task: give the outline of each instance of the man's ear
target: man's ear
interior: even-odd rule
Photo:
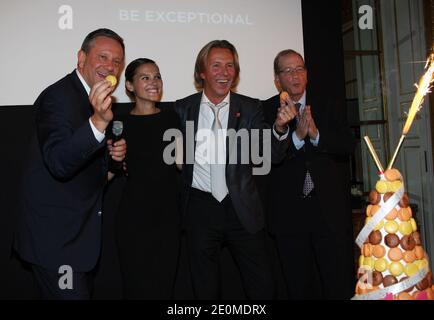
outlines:
[[[77,66],[79,69],[83,69],[84,68],[84,64],[87,56],[85,52],[84,51],[80,49],[77,54]]]
[[[274,83],[276,88],[279,92],[282,90],[279,79],[277,75],[275,75],[274,79]]]

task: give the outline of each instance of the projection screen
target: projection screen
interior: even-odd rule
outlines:
[[[163,101],[172,101],[194,93],[193,72],[196,55],[205,44],[214,39],[226,39],[235,45],[240,56],[241,79],[236,92],[254,97],[264,99],[276,94],[273,78],[273,59],[278,52],[284,49],[291,48],[303,53],[301,0],[222,0],[218,1],[196,0],[56,0],[16,0],[0,2],[0,35],[3,40],[1,52],[0,106],[31,105],[42,90],[74,69],[77,61],[77,53],[85,36],[96,28],[105,27],[112,29],[124,38],[126,47],[126,64],[136,58],[141,57],[151,58],[158,63],[164,82]],[[124,76],[114,94],[118,102],[128,102],[124,87]]]

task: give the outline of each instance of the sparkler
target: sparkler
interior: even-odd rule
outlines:
[[[381,175],[382,174],[384,173],[384,169],[372,144],[369,137],[365,135],[364,139],[369,151],[370,151],[372,157]]]
[[[426,63],[425,68],[427,70],[420,80],[419,85],[416,85],[417,89],[418,89],[412,103],[409,111],[408,116],[403,129],[402,134],[394,153],[392,158],[389,163],[387,169],[391,169],[395,161],[401,147],[411,127],[415,117],[418,111],[422,108],[422,104],[426,95],[426,94],[430,93],[431,86],[433,82],[434,68],[434,54],[431,54]]]

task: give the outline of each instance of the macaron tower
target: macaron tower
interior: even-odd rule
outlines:
[[[354,300],[434,300],[434,288],[427,255],[423,248],[421,238],[409,201],[408,195],[405,191],[401,173],[395,169],[389,169],[384,172],[369,195],[369,204],[366,209],[366,218],[365,225],[356,239],[356,243],[360,247],[361,253],[359,260],[358,279],[356,286]]]

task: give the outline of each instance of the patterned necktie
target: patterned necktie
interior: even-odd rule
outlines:
[[[222,130],[222,126],[218,116],[221,108],[227,105],[227,101],[218,105],[215,105],[211,103],[207,103],[210,107],[214,114],[214,120],[212,124],[212,129],[214,137],[214,143],[210,145],[215,148],[211,153],[210,174],[211,186],[211,192],[215,199],[220,202],[225,198],[228,192],[225,175],[225,153],[223,156],[224,149],[223,140],[224,138]],[[223,153],[220,156],[219,152]]]
[[[302,103],[296,103],[295,106],[297,112],[296,119],[298,123],[299,120],[299,115],[301,104]]]
[[[309,171],[307,170],[306,169],[306,174],[304,183],[303,188],[303,193],[306,197],[307,196],[311,193],[314,188],[314,184]]]
[[[312,191],[314,188],[314,184],[311,176],[309,171],[307,169],[306,172],[303,188],[303,194],[304,196],[308,196]],[[296,115],[297,123],[299,120],[299,112],[301,105],[300,103],[296,103],[295,106],[295,107],[297,111],[297,117]]]

